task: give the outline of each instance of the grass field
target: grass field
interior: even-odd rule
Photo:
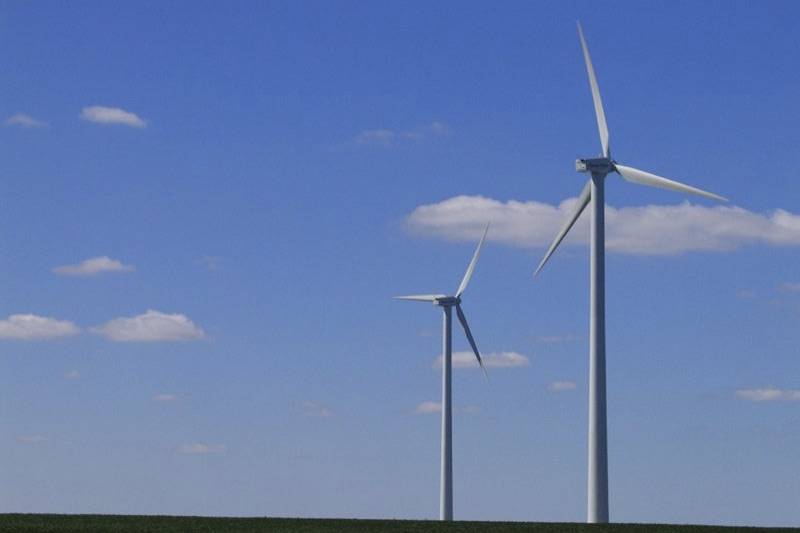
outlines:
[[[238,533],[251,532],[324,533],[344,532],[409,533],[436,532],[465,533],[524,533],[610,532],[629,533],[649,532],[658,533],[730,533],[785,532],[800,533],[800,529],[788,528],[762,528],[636,524],[621,524],[589,526],[585,524],[558,523],[463,522],[443,523],[432,521],[316,519],[181,517],[155,516],[72,515],[8,514],[0,516],[0,532],[51,532],[110,533],[155,532],[159,533],[224,532]]]

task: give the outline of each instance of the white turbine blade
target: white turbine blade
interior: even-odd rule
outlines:
[[[394,299],[416,301],[433,302],[440,298],[444,297],[446,295],[433,295],[427,294],[429,295],[415,295],[399,296],[395,296]]]
[[[604,157],[609,157],[609,134],[599,89],[589,52],[580,23],[578,22],[578,30],[590,84],[592,95],[598,126],[599,133]]]
[[[547,252],[534,273],[534,277],[541,271],[545,264],[580,216],[591,198],[591,180],[588,180],[579,197],[577,208],[566,222],[551,244]]]
[[[689,193],[702,196],[719,201],[727,201],[727,198],[675,181],[633,168],[617,164],[615,164],[616,171],[625,179],[630,182],[681,192]]]
[[[487,223],[482,237],[479,242],[462,280],[456,292],[456,297],[459,297],[466,289],[476,265],[483,244],[489,228],[489,223]]]
[[[460,305],[456,305],[456,309],[458,318],[463,328],[468,341],[475,355],[480,366],[484,373],[484,375],[488,377],[488,375],[484,366],[476,344],[472,335],[465,316],[462,310]]]

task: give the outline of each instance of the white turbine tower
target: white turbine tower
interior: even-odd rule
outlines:
[[[453,519],[452,475],[452,418],[451,397],[452,345],[452,308],[455,307],[458,318],[464,330],[467,339],[482,370],[486,372],[474,339],[461,306],[461,296],[467,287],[474,270],[489,227],[488,223],[481,238],[455,295],[451,296],[439,294],[399,296],[395,299],[429,302],[441,307],[443,312],[443,336],[441,426],[441,463],[440,486],[440,520],[449,521]]]
[[[602,157],[576,160],[576,171],[592,174],[580,194],[577,207],[555,238],[534,274],[538,274],[557,247],[575,223],[587,205],[591,201],[590,297],[589,396],[588,481],[588,502],[587,521],[591,523],[605,523],[609,521],[608,504],[608,478],[607,455],[605,339],[604,288],[604,180],[607,174],[616,172],[629,182],[694,194],[726,202],[725,198],[688,185],[620,164],[611,158],[609,143],[609,134],[596,77],[580,23],[578,23],[578,31],[590,84],[600,137],[602,152]]]

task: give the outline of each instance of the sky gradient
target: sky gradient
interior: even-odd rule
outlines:
[[[37,512],[435,518],[438,510],[440,313],[436,309],[391,299],[391,295],[452,291],[457,287],[485,222],[493,223],[463,306],[488,365],[488,383],[462,353],[454,371],[454,512],[456,519],[572,521],[585,520],[588,341],[588,224],[585,216],[536,280],[530,276],[586,179],[574,171],[574,159],[599,153],[596,124],[575,25],[581,19],[604,100],[614,157],[627,164],[724,195],[727,205],[630,184],[613,175],[608,177],[607,334],[610,509],[612,521],[800,525],[800,271],[800,193],[794,161],[800,139],[799,5],[792,2],[642,2],[487,3],[241,2],[19,3],[0,6],[0,151],[0,277],[0,512]],[[469,349],[459,331],[453,349]]]

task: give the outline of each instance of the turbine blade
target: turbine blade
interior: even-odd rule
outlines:
[[[561,242],[565,237],[578,219],[591,198],[591,180],[588,180],[579,197],[577,208],[558,233],[534,273],[534,277],[541,271],[545,264]]]
[[[602,148],[604,157],[610,157],[609,142],[609,134],[599,89],[589,52],[584,36],[580,22],[577,22],[578,30],[585,62],[590,84]]]
[[[489,228],[489,223],[487,223],[484,231],[462,280],[456,292],[456,297],[459,297],[466,289],[475,268],[478,258]]]
[[[615,168],[620,175],[629,182],[682,192],[689,193],[720,201],[728,201],[727,198],[675,181],[633,168],[617,164],[615,164]]]
[[[478,349],[471,332],[469,327],[465,316],[461,308],[460,304],[455,306],[458,318],[463,328],[468,341],[476,357],[480,367],[487,378],[488,375],[484,366]]]
[[[433,295],[430,294],[426,295],[417,295],[397,296],[393,297],[394,299],[416,301],[433,302],[440,298],[446,296],[441,294],[437,295]]]

